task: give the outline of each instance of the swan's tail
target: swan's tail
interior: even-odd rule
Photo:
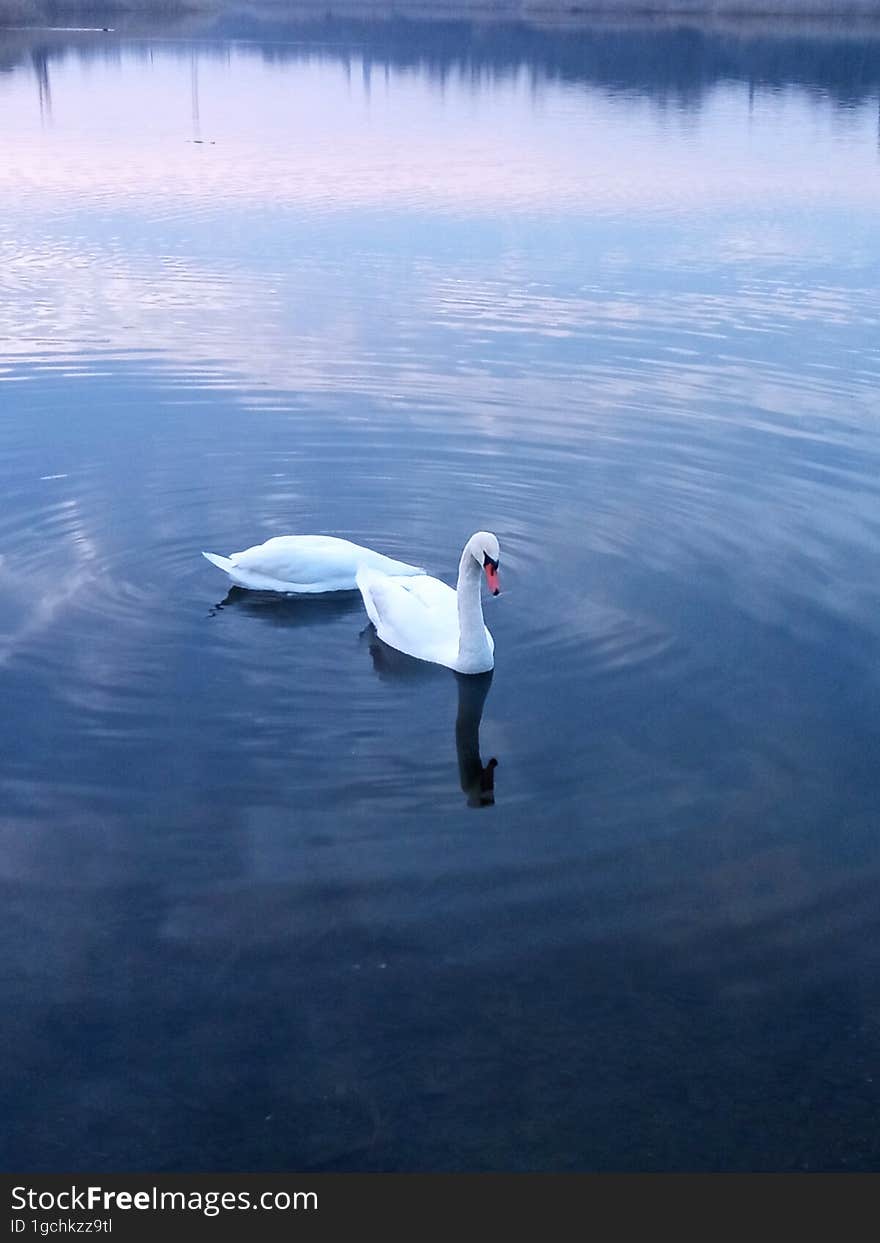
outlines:
[[[203,551],[202,554],[207,560],[228,574],[233,572],[235,568],[234,564],[229,558],[213,553]]]

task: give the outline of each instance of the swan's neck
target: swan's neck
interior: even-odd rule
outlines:
[[[481,672],[492,668],[493,661],[484,623],[481,600],[481,583],[482,569],[466,547],[461,557],[457,585],[457,602],[459,625],[459,669],[468,672]]]

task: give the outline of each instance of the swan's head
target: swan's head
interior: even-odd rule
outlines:
[[[498,539],[493,533],[482,531],[473,535],[468,543],[468,550],[485,572],[488,586],[493,595],[497,596],[500,592],[498,573],[500,550]]]

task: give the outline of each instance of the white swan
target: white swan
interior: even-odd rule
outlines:
[[[489,588],[495,596],[500,590],[497,572],[500,554],[498,540],[491,532],[477,532],[467,541],[461,556],[456,590],[435,578],[424,575],[407,578],[391,577],[365,565],[358,569],[356,578],[367,612],[380,638],[389,645],[411,656],[468,674],[482,673],[494,668],[494,640],[484,624],[481,601],[481,572],[485,571]]]
[[[207,552],[201,553],[205,558],[225,572],[235,585],[256,590],[308,594],[356,589],[356,572],[363,566],[387,574],[399,576],[424,575],[423,569],[388,557],[344,539],[322,535],[290,535],[271,538],[263,543],[227,557]]]

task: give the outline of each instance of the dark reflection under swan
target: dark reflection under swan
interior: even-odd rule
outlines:
[[[455,725],[455,739],[461,789],[466,797],[468,806],[476,808],[495,805],[494,780],[497,758],[492,757],[484,764],[481,756],[479,732],[484,707],[492,682],[494,670],[479,674],[454,674],[458,689],[458,704]],[[207,617],[216,617],[224,610],[233,608],[276,627],[298,627],[319,624],[360,612],[362,604],[359,592],[338,592],[321,596],[284,595],[274,592],[263,592],[232,586],[224,598],[211,607]],[[367,642],[376,672],[383,678],[398,680],[446,676],[441,667],[427,664],[384,644],[370,622],[360,633],[361,639]]]
[[[485,701],[491,685],[494,670],[475,675],[454,674],[458,685],[458,709],[455,731],[461,788],[467,797],[468,806],[480,807],[494,804],[494,772],[498,762],[494,756],[484,765],[480,756],[479,730]]]
[[[453,673],[458,687],[458,706],[455,727],[456,748],[461,789],[466,796],[468,806],[476,808],[495,805],[494,776],[499,761],[494,756],[484,764],[481,757],[479,732],[485,702],[492,683],[494,669],[480,674]],[[368,644],[374,667],[380,677],[398,679],[446,676],[439,666],[430,666],[383,643],[370,622],[360,634]]]
[[[265,622],[279,626],[292,626],[307,625],[340,617],[362,610],[361,599],[357,591],[342,591],[318,595],[287,595],[269,591],[258,591],[233,585],[223,599],[212,606],[208,613],[208,617],[216,617],[222,610],[232,607],[254,616]]]

